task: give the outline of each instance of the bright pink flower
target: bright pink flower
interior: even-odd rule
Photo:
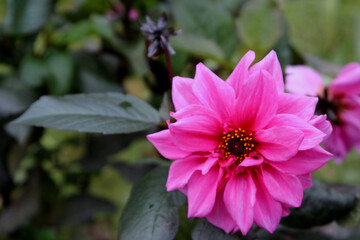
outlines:
[[[139,13],[136,9],[132,8],[133,9],[130,9],[128,14],[128,18],[133,21],[137,21],[139,17]]]
[[[318,96],[319,100],[317,108],[318,113],[326,113],[328,118],[331,122],[333,130],[332,134],[323,142],[326,149],[333,153],[337,162],[342,162],[347,154],[353,146],[360,152],[360,68],[360,64],[356,63],[349,63],[343,68],[327,88],[324,87],[321,76],[316,71],[309,67],[305,66],[290,66],[286,68],[287,77],[286,78],[286,89],[291,92],[311,96]]]
[[[317,98],[285,93],[282,72],[275,51],[271,52],[261,61],[249,68],[255,57],[255,53],[249,50],[226,81],[222,80],[201,63],[197,65],[194,79],[178,77],[173,78],[172,96],[176,112],[170,115],[176,120],[173,124],[168,120],[168,129],[148,136],[148,138],[165,158],[176,160],[171,164],[166,188],[169,192],[178,189],[188,196],[188,217],[206,217],[209,221],[227,232],[240,230],[245,235],[254,223],[270,232],[274,231],[282,217],[289,215],[289,207],[300,207],[303,196],[303,189],[311,186],[311,172],[321,167],[331,158],[331,154],[322,149],[319,144],[332,129],[325,116],[314,116]]]

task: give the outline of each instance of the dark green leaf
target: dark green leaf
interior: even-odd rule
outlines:
[[[168,168],[164,167],[160,167],[155,169],[142,178],[142,180],[134,186],[131,196],[124,210],[119,223],[119,239],[124,240],[132,240],[136,239],[149,240],[166,240],[173,239],[175,236],[179,225],[178,206],[178,200],[174,206],[174,200],[169,198],[170,194],[166,191],[165,186],[168,172]]]
[[[34,101],[35,97],[33,93],[21,82],[14,78],[7,78],[3,83],[0,88],[0,117],[5,117],[13,114],[17,114],[23,111]]]
[[[7,9],[5,18],[4,23],[4,30],[6,34],[17,35],[27,34],[35,32],[40,29],[43,24],[47,21],[53,9],[54,1],[52,0],[7,0]]]
[[[316,180],[313,180],[313,186],[310,188],[305,190],[302,205],[300,208],[296,208],[291,210],[291,214],[287,217],[282,220],[282,224],[290,227],[301,228],[310,228],[310,227],[323,225],[339,219],[347,215],[350,211],[354,209],[358,201],[354,193],[343,193],[331,188],[320,182]]]
[[[179,240],[192,239],[191,237],[192,223],[193,223],[195,219],[188,219],[187,215],[188,213],[188,209],[187,205],[184,206],[179,208],[179,210],[180,224],[179,229],[175,238],[175,240]]]
[[[22,125],[8,124],[5,127],[6,132],[18,141],[18,143],[22,143],[21,144],[25,143],[25,142],[29,135],[30,131],[31,128],[27,126]]]
[[[57,129],[62,130],[73,130],[83,132],[93,132],[109,134],[120,133],[128,133],[143,130],[159,123],[159,119],[158,112],[145,102],[129,95],[125,95],[120,93],[97,93],[93,94],[84,94],[70,95],[63,97],[43,96],[36,102],[21,116],[12,123],[18,124],[31,125]],[[123,108],[118,105],[125,101],[131,103],[132,107]]]
[[[193,240],[240,240],[241,238],[240,236],[227,234],[222,230],[216,227],[210,223],[205,219],[199,219],[195,224],[194,228],[192,231],[191,235]]]

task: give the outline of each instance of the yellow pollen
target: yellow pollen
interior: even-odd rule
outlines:
[[[243,129],[239,128],[234,130],[233,131],[224,133],[224,134],[222,138],[223,142],[218,145],[218,149],[223,150],[223,155],[225,158],[229,158],[231,156],[235,157],[236,161],[237,164],[241,163],[244,159],[248,157],[249,153],[253,151],[255,147],[255,143],[253,142],[252,133],[248,133]]]

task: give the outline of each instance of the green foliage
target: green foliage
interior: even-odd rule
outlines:
[[[292,227],[299,228],[307,228],[324,225],[333,221],[338,220],[343,217],[351,211],[355,209],[358,200],[354,193],[342,193],[326,186],[322,183],[316,180],[313,180],[313,186],[310,188],[305,190],[303,199],[302,206],[299,208],[292,209],[290,216],[287,217],[282,220],[282,224]]]
[[[115,133],[128,133],[143,130],[159,123],[159,116],[156,110],[146,103],[129,95],[125,95],[120,93],[107,93],[105,94],[71,95],[63,97],[53,97],[49,96],[43,97],[32,105],[22,116],[13,122],[13,124],[21,124],[39,126],[64,130],[73,130],[82,132]]]
[[[239,240],[242,238],[240,237],[235,235],[231,235],[227,234],[222,230],[214,226],[206,220],[204,219],[200,219],[198,220],[197,220],[191,234],[193,240],[200,240],[204,239],[211,240]]]
[[[201,0],[197,1],[185,0],[180,1],[172,0],[172,9],[178,24],[185,34],[191,34],[200,36],[214,42],[223,49],[227,56],[231,55],[236,47],[237,41],[235,34],[235,24],[227,10],[222,7],[221,1],[211,1]]]
[[[186,199],[180,192],[168,193],[165,189],[167,171],[170,161],[162,159],[145,137],[145,131],[152,132],[166,127],[165,120],[169,119],[169,111],[173,111],[170,100],[165,60],[162,56],[153,62],[146,59],[146,46],[137,22],[129,19],[121,9],[113,19],[107,16],[107,11],[114,11],[112,4],[120,1],[75,0],[7,0],[0,3],[0,239],[9,240],[27,239],[31,240],[114,239],[119,229],[119,239],[320,239],[344,239],[344,236],[329,236],[328,232],[335,233],[338,228],[350,239],[358,239],[360,226],[351,229],[359,220],[359,191],[357,186],[319,184],[306,191],[303,207],[292,210],[292,214],[282,222],[294,229],[281,224],[273,235],[254,227],[245,238],[238,233],[229,236],[203,219],[187,219]],[[125,9],[137,9],[142,22],[145,15],[157,18],[165,9],[176,30],[182,28],[182,34],[169,39],[176,52],[171,58],[175,75],[194,77],[194,65],[202,61],[225,79],[243,54],[250,49],[255,50],[258,60],[275,47],[282,66],[297,64],[310,64],[324,73],[336,74],[339,66],[351,61],[360,61],[360,5],[358,0],[250,0],[169,0],[121,1]],[[341,166],[331,161],[313,175],[327,182],[360,183],[358,154],[353,152]],[[69,130],[74,132],[35,128],[31,126]],[[132,183],[136,184],[129,199]],[[78,131],[97,133],[84,135]],[[331,221],[333,225],[322,226]],[[317,227],[309,230],[299,228]],[[130,95],[137,95],[141,100]],[[15,124],[8,124],[15,119]],[[155,167],[150,173],[141,177]]]
[[[33,33],[39,30],[44,23],[48,20],[53,9],[54,1],[52,0],[30,0],[26,1],[18,0],[7,0],[7,10],[4,22],[4,30],[6,34],[15,35],[21,35]]]
[[[255,0],[253,1],[249,1],[242,7],[241,13],[237,19],[237,27],[238,33],[240,37],[244,42],[248,48],[257,51],[261,52],[265,52],[276,44],[280,37],[283,29],[284,19],[281,11],[276,5],[273,1],[265,0]]]
[[[179,224],[179,217],[177,212],[178,206],[184,204],[183,200],[184,196],[180,196],[175,198],[171,196],[177,193],[167,193],[165,186],[168,170],[168,168],[162,167],[154,170],[149,173],[137,184],[133,188],[131,196],[125,208],[120,220],[118,237],[123,240],[132,239],[167,240],[175,237]]]

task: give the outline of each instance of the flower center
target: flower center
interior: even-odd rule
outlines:
[[[333,124],[337,125],[341,125],[340,113],[340,111],[347,107],[340,103],[341,102],[339,98],[329,100],[328,96],[327,89],[325,89],[323,97],[319,97],[319,99],[318,103],[316,107],[316,114],[325,114],[327,115],[327,119],[331,121]]]
[[[243,129],[239,128],[224,134],[222,138],[223,139],[222,143],[218,145],[218,149],[223,150],[223,154],[225,158],[230,158],[228,157],[233,156],[236,158],[236,162],[241,163],[244,159],[248,157],[249,153],[254,150],[255,145],[254,144],[253,137],[252,133],[247,134]]]

